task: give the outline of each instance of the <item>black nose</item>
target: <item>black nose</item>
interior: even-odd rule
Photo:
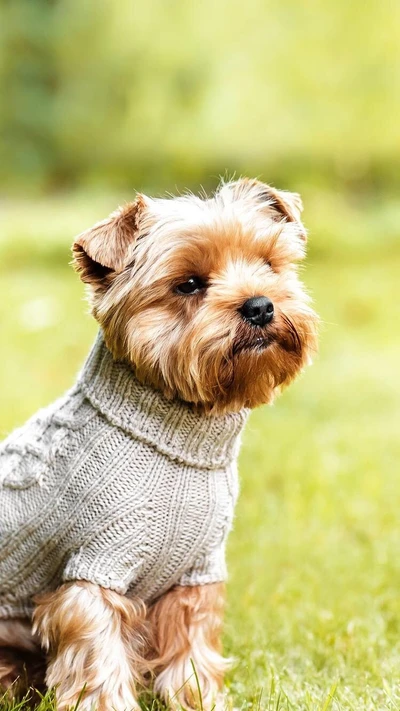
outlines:
[[[274,315],[274,306],[272,302],[268,297],[262,296],[258,296],[247,299],[240,310],[243,318],[245,320],[253,325],[262,327],[271,322]]]

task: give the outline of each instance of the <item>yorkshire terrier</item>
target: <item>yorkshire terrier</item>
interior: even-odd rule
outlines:
[[[136,708],[140,686],[152,679],[154,691],[169,704],[210,709],[217,700],[228,661],[221,656],[220,635],[224,603],[224,549],[238,490],[236,465],[240,436],[249,409],[268,403],[309,364],[317,346],[317,318],[297,274],[297,262],[305,256],[306,232],[300,219],[302,204],[299,195],[280,191],[254,179],[222,183],[211,198],[186,195],[169,199],[154,199],[141,195],[77,237],[73,246],[74,265],[87,287],[92,311],[100,326],[99,336],[73,388],[61,400],[41,411],[0,445],[0,684],[10,687],[19,671],[18,658],[38,657],[41,646],[47,653],[46,685],[55,687],[60,711],[80,702],[80,708],[122,711]]]

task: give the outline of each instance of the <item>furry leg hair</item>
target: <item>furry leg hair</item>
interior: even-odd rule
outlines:
[[[154,690],[170,705],[182,706],[186,708],[196,708],[211,709],[215,706],[225,671],[229,668],[230,661],[220,655],[220,640],[225,598],[224,584],[218,583],[192,587],[175,587],[165,594],[150,608],[149,615],[153,633],[155,657],[152,664],[156,672]]]
[[[40,691],[44,691],[45,660],[41,652],[38,641],[33,638],[30,621],[23,619],[0,620],[0,689],[8,690],[10,696],[25,692],[30,683]]]
[[[214,584],[192,587],[176,586],[154,603],[148,611],[140,600],[129,598],[87,582],[80,581],[61,586],[57,591],[39,596],[34,614],[33,635],[28,621],[12,620],[0,621],[0,685],[10,687],[21,672],[23,659],[30,655],[38,662],[40,658],[39,641],[49,653],[46,681],[48,686],[57,688],[58,710],[62,711],[75,704],[78,698],[82,697],[79,708],[83,710],[95,708],[99,711],[130,711],[137,708],[137,687],[144,682],[143,675],[150,672],[155,677],[154,690],[170,706],[210,709],[215,706],[225,671],[230,663],[220,655],[220,636],[224,605],[224,584]]]
[[[58,711],[62,711],[75,703],[84,690],[79,708],[83,710],[95,708],[99,711],[127,711],[138,708],[136,697],[136,685],[141,679],[145,633],[145,607],[142,602],[130,599],[112,591],[87,582],[76,582],[61,586],[56,592],[42,595],[38,600],[34,615],[34,631],[38,633],[42,644],[51,653],[46,678],[48,687],[57,687]]]

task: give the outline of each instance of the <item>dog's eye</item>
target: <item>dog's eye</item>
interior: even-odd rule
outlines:
[[[196,276],[191,276],[187,281],[177,285],[176,290],[177,293],[187,295],[196,293],[205,288],[206,285],[202,279]]]

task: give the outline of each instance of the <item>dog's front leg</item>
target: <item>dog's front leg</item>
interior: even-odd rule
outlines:
[[[154,604],[149,613],[155,647],[155,655],[154,666],[157,674],[154,689],[167,703],[191,709],[195,708],[212,709],[216,703],[219,691],[222,685],[224,673],[229,666],[229,660],[224,659],[220,653],[220,640],[225,596],[223,583],[196,586],[177,586],[167,593]]]
[[[46,677],[47,687],[56,687],[59,711],[67,708],[81,698],[80,709],[96,708],[100,711],[129,711],[137,708],[136,695],[136,682],[140,679],[141,649],[143,641],[145,606],[139,601],[130,600],[115,592],[87,582],[80,581],[63,585],[58,590],[38,597],[34,617],[34,631],[38,633],[42,644],[51,654]]]

